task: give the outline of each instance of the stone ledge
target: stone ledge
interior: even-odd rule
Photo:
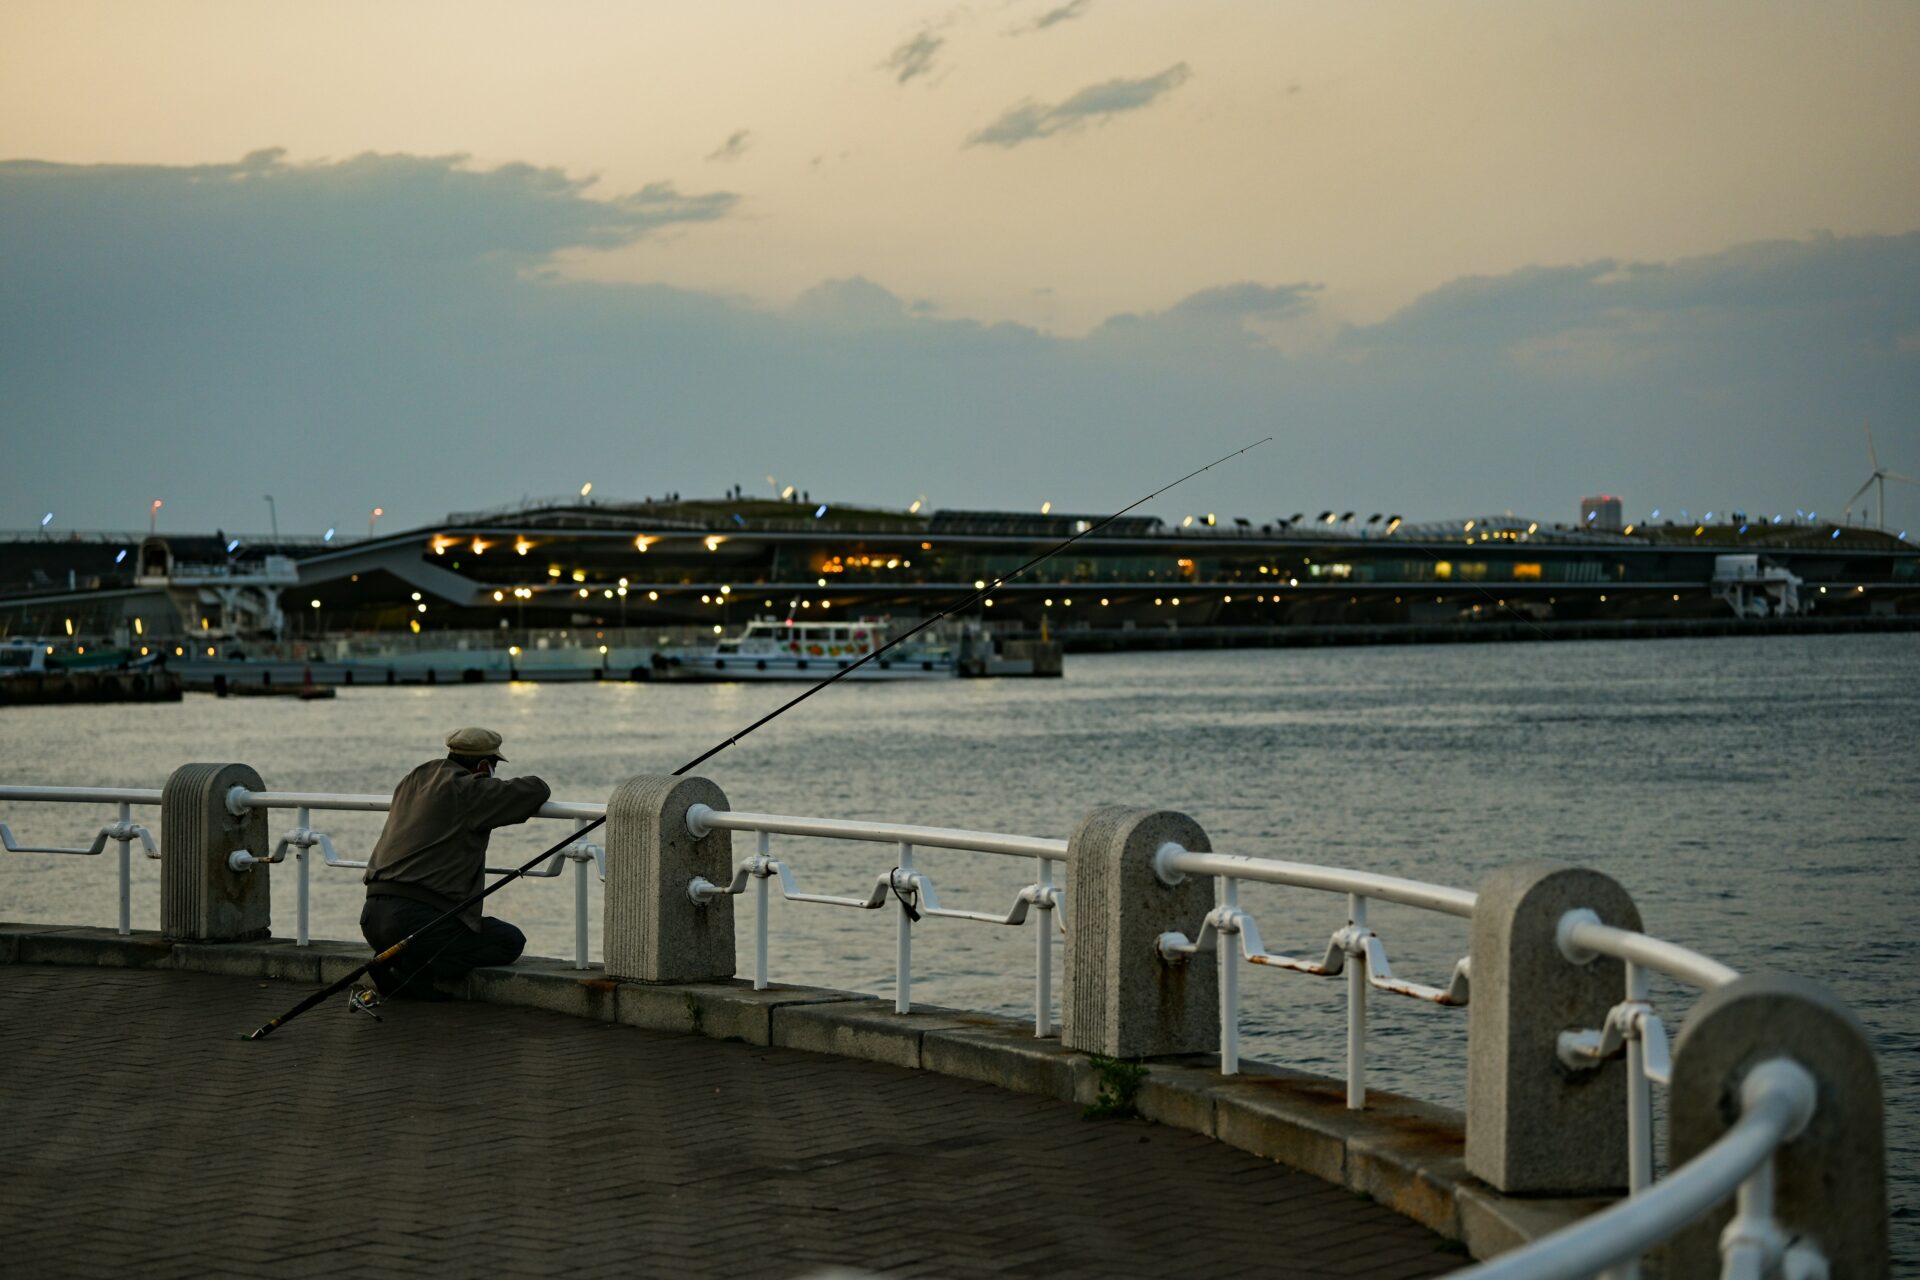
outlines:
[[[1135,1101],[1145,1119],[1206,1135],[1362,1193],[1466,1247],[1474,1258],[1488,1258],[1556,1231],[1613,1202],[1606,1200],[1505,1197],[1464,1171],[1464,1130],[1458,1113],[1392,1094],[1371,1092],[1366,1112],[1346,1111],[1344,1083],[1261,1063],[1243,1063],[1242,1075],[1221,1078],[1210,1054],[1151,1060]],[[582,972],[563,960],[525,959],[512,966],[474,970],[455,993],[470,1000],[544,1009],[589,1019],[891,1063],[1082,1104],[1093,1102],[1100,1080],[1091,1056],[1033,1036],[1030,1024],[996,1016],[930,1007],[895,1015],[890,1001],[835,990],[782,986],[755,992],[746,981],[654,985],[609,979],[598,965]],[[320,941],[300,949],[284,938],[244,943],[171,942],[149,931],[122,937],[110,929],[0,923],[0,962],[172,969],[289,981],[310,987],[338,980],[370,958],[365,945]]]
[[[526,959],[509,966],[475,968],[453,992],[471,1001],[542,1009],[595,1021],[614,1021],[618,982],[607,977],[598,966],[579,971],[570,962],[546,959]]]
[[[784,1005],[772,1009],[772,1045],[887,1063],[917,1069],[922,1066],[922,1039],[928,1032],[960,1029],[968,1025],[968,1019],[981,1017],[930,1007],[903,1015],[895,1013],[891,1002],[865,996],[831,1003]]]
[[[984,1025],[928,1030],[921,1040],[921,1067],[929,1071],[1083,1105],[1092,1103],[1098,1091],[1097,1075],[1087,1055],[1062,1047],[1056,1037],[1035,1038],[1031,1025],[1008,1019],[988,1019],[983,1015],[961,1015],[968,1018],[979,1017]]]
[[[11,962],[134,968],[156,968],[170,965],[172,944],[155,933],[137,931],[125,937],[108,928],[8,924],[0,927],[11,936]]]
[[[652,1030],[697,1034],[763,1046],[772,1044],[772,1011],[792,1005],[857,1001],[864,998],[854,993],[775,984],[757,992],[747,980],[695,984],[620,982],[614,1020],[626,1025]]]

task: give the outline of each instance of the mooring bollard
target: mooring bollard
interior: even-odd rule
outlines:
[[[1755,974],[1742,977],[1706,995],[1694,1006],[1675,1045],[1670,1100],[1669,1168],[1677,1169],[1719,1139],[1742,1114],[1742,1097],[1749,1075],[1764,1063],[1787,1061],[1811,1075],[1815,1086],[1814,1106],[1806,1128],[1783,1144],[1741,1197],[1702,1216],[1669,1242],[1666,1275],[1720,1275],[1722,1236],[1739,1209],[1747,1212],[1737,1236],[1764,1250],[1811,1246],[1823,1256],[1833,1280],[1879,1280],[1890,1274],[1884,1114],[1880,1079],[1868,1035],[1851,1011],[1820,983],[1789,975]]]
[[[1623,962],[1603,956],[1579,965],[1562,953],[1556,938],[1561,919],[1570,910],[1588,908],[1605,924],[1638,932],[1641,919],[1630,897],[1614,880],[1596,871],[1548,861],[1530,861],[1498,870],[1480,889],[1472,920],[1466,1159],[1468,1171],[1507,1194],[1592,1194],[1625,1191],[1629,1180],[1629,1157],[1623,1132],[1627,1101],[1626,1065],[1618,1058],[1575,1073],[1562,1068],[1557,1051],[1561,1032],[1601,1025],[1625,989]]]
[[[1175,930],[1197,935],[1202,920],[1215,903],[1212,880],[1191,878],[1173,886],[1162,882],[1154,868],[1154,855],[1168,842],[1199,853],[1212,851],[1205,833],[1193,819],[1176,812],[1113,806],[1094,810],[1071,836],[1068,864],[1067,928],[1062,996],[1062,1044],[1070,1048],[1122,1058],[1209,1051],[1218,1045],[1217,958],[1208,952],[1174,964],[1162,958],[1156,945],[1161,934]]]
[[[721,981],[734,977],[733,897],[724,894],[700,906],[689,895],[689,884],[698,876],[723,887],[732,879],[731,832],[716,829],[697,839],[688,829],[686,812],[695,804],[726,811],[729,802],[717,784],[700,777],[643,776],[627,780],[613,794],[608,805],[603,923],[603,952],[607,976],[647,982]]]
[[[162,788],[162,837],[161,918],[163,934],[170,939],[219,942],[264,940],[271,932],[269,865],[261,862],[244,871],[233,870],[228,859],[241,849],[263,859],[268,853],[268,824],[264,810],[230,811],[226,796],[234,786],[257,792],[266,789],[258,773],[242,764],[187,764],[175,769]]]

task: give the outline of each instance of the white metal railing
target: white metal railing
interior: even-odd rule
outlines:
[[[1169,843],[1156,852],[1155,872],[1164,883],[1178,884],[1189,875],[1212,875],[1216,881],[1216,907],[1204,917],[1197,939],[1172,931],[1159,938],[1159,952],[1171,962],[1205,952],[1219,952],[1220,1056],[1222,1075],[1239,1073],[1239,958],[1255,965],[1323,977],[1347,976],[1347,1106],[1357,1110],[1365,1106],[1366,1013],[1368,988],[1448,1007],[1464,1007],[1469,999],[1470,961],[1458,960],[1446,987],[1427,986],[1393,976],[1383,942],[1368,925],[1368,901],[1377,899],[1470,918],[1477,896],[1471,892],[1378,874],[1218,853],[1190,851]],[[1239,906],[1239,884],[1245,880],[1346,895],[1348,922],[1333,932],[1322,958],[1314,959],[1267,952],[1254,918]],[[1238,957],[1229,954],[1237,939]]]
[[[1034,1023],[1037,1038],[1052,1034],[1052,921],[1064,930],[1064,891],[1054,883],[1054,865],[1069,859],[1067,840],[948,828],[716,810],[696,803],[687,813],[688,831],[697,839],[714,830],[753,831],[757,836],[755,854],[738,862],[729,883],[722,886],[696,876],[688,887],[689,898],[702,906],[724,895],[739,895],[752,883],[755,891],[755,952],[753,986],[757,991],[768,987],[769,881],[777,877],[786,901],[868,910],[880,909],[891,895],[896,904],[896,1013],[911,1012],[912,925],[921,918],[941,918],[1012,927],[1024,925],[1030,908],[1036,909]],[[1005,913],[943,909],[931,878],[913,862],[916,847],[974,851],[1035,859],[1035,881],[1019,889],[1011,906]],[[893,868],[879,873],[865,897],[801,893],[789,864],[770,855],[773,834],[894,844],[899,859]]]
[[[139,840],[148,859],[159,859],[161,853],[149,829],[132,821],[133,805],[158,806],[162,792],[158,789],[53,787],[8,787],[0,787],[0,800],[81,804],[115,804],[119,808],[116,820],[99,827],[88,847],[36,846],[18,844],[10,826],[0,822],[0,843],[8,852],[95,856],[103,852],[108,840],[118,843],[118,904],[117,931],[122,937],[130,934],[131,896],[131,847],[134,840]]]
[[[1598,1028],[1565,1030],[1557,1040],[1558,1070],[1581,1071],[1624,1056],[1628,1075],[1629,1196],[1604,1212],[1464,1274],[1489,1280],[1585,1277],[1603,1272],[1611,1280],[1635,1280],[1640,1256],[1715,1205],[1735,1196],[1737,1213],[1721,1238],[1722,1280],[1824,1280],[1828,1266],[1815,1245],[1788,1240],[1773,1216],[1775,1151],[1807,1127],[1819,1092],[1807,1070],[1785,1057],[1762,1062],[1744,1078],[1740,1118],[1708,1149],[1655,1183],[1651,1086],[1672,1083],[1667,1033],[1649,998],[1649,975],[1656,972],[1706,992],[1736,979],[1736,970],[1680,945],[1603,923],[1592,910],[1575,909],[1559,920],[1556,943],[1569,962],[1584,965],[1603,955],[1623,961],[1626,990]],[[1055,882],[1055,866],[1071,859],[1068,841],[984,831],[720,810],[694,804],[685,819],[695,839],[715,830],[753,831],[757,847],[723,887],[696,876],[685,890],[698,905],[756,888],[754,988],[768,986],[768,884],[777,877],[787,901],[871,911],[896,901],[896,1009],[911,1012],[912,923],[926,917],[1019,927],[1036,908],[1035,1035],[1051,1035],[1051,938],[1064,924],[1064,892]],[[1348,1106],[1365,1107],[1366,1003],[1369,988],[1449,1007],[1464,1007],[1470,998],[1470,960],[1458,960],[1446,987],[1425,986],[1393,976],[1383,943],[1368,925],[1368,904],[1375,899],[1470,919],[1478,899],[1469,891],[1367,872],[1185,849],[1169,843],[1155,853],[1154,872],[1169,885],[1195,874],[1216,877],[1216,906],[1203,918],[1197,939],[1167,932],[1156,945],[1171,963],[1211,950],[1220,953],[1221,1071],[1238,1072],[1239,961],[1312,976],[1347,976]],[[310,826],[313,810],[385,811],[390,795],[257,792],[235,787],[225,799],[230,813],[293,808],[296,822],[265,857],[235,850],[228,863],[237,870],[294,856],[299,863],[299,945],[308,944],[307,851],[317,846],[326,865],[362,869],[367,863],[340,857],[329,835]],[[1253,917],[1238,905],[1242,880],[1346,895],[1348,918],[1318,960],[1266,952]],[[149,831],[131,821],[132,806],[160,804],[158,789],[0,786],[0,801],[117,805],[120,813],[84,847],[25,846],[1,823],[0,837],[8,851],[90,856],[120,844],[120,933],[128,933],[130,847],[138,839],[151,858],[160,856]],[[931,877],[914,863],[915,848],[964,850],[1035,859],[1036,873],[1004,913],[943,909]],[[770,855],[773,835],[893,844],[899,857],[863,897],[800,892],[791,865]],[[605,849],[580,839],[559,850],[534,877],[557,877],[563,860],[575,861],[576,968],[587,968],[587,862],[594,862],[605,880]],[[537,816],[586,823],[605,814],[605,805],[550,801]]]
[[[240,873],[256,865],[282,863],[291,852],[298,867],[296,946],[310,946],[310,849],[319,848],[324,866],[363,871],[368,862],[341,856],[329,834],[312,827],[312,811],[386,812],[391,806],[391,795],[252,791],[236,786],[226,796],[227,809],[237,816],[252,810],[295,809],[295,825],[280,837],[269,855],[256,855],[245,849],[233,850],[227,864]],[[7,825],[0,822],[0,843],[10,852],[91,855],[100,853],[109,839],[120,843],[118,932],[125,937],[130,931],[130,846],[139,839],[150,859],[162,856],[148,828],[131,823],[131,805],[158,806],[162,792],[157,789],[0,786],[0,801],[79,804],[118,803],[120,810],[118,821],[100,827],[90,848],[21,845]],[[544,861],[542,867],[526,873],[529,878],[556,878],[567,861],[574,862],[574,968],[585,970],[589,965],[588,863],[596,865],[601,882],[605,880],[604,847],[577,839]],[[604,804],[550,800],[535,817],[575,820],[576,829],[605,814]],[[489,874],[503,874],[508,868],[487,867]]]

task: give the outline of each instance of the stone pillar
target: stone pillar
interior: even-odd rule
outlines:
[[[1062,1045],[1122,1059],[1215,1050],[1219,1032],[1215,955],[1208,952],[1171,965],[1156,950],[1157,937],[1170,930],[1197,936],[1205,915],[1215,904],[1212,878],[1191,878],[1171,887],[1156,877],[1153,855],[1168,841],[1195,852],[1212,851],[1204,831],[1191,818],[1176,812],[1112,806],[1095,810],[1079,826],[1070,840],[1065,907],[1067,924],[1062,1002]]]
[[[1608,1010],[1625,999],[1624,963],[1605,956],[1577,965],[1560,951],[1556,934],[1563,914],[1582,907],[1595,912],[1603,924],[1639,931],[1641,919],[1631,899],[1614,880],[1594,870],[1536,860],[1503,868],[1482,885],[1472,920],[1466,1161],[1468,1171],[1506,1194],[1590,1194],[1624,1191],[1629,1179],[1626,1136],[1626,1069],[1622,1058],[1577,1071],[1561,1066],[1556,1048],[1562,1031],[1602,1028]]]
[[[1669,1169],[1678,1169],[1718,1139],[1741,1116],[1741,1086],[1748,1071],[1771,1058],[1789,1058],[1814,1076],[1818,1099],[1809,1126],[1775,1153],[1775,1217],[1788,1237],[1808,1236],[1827,1258],[1834,1280],[1890,1275],[1884,1115],[1879,1075],[1867,1033],[1849,1009],[1817,982],[1783,974],[1746,975],[1704,996],[1689,1013],[1675,1046],[1670,1101]],[[1734,1213],[1728,1201],[1694,1222],[1670,1242],[1666,1274],[1674,1276],[1719,1275],[1718,1237]]]
[[[731,832],[716,829],[697,841],[687,830],[686,811],[697,803],[720,811],[729,808],[724,792],[711,781],[699,777],[643,776],[628,780],[615,791],[608,804],[603,944],[607,976],[649,982],[726,980],[735,976],[733,897],[723,895],[700,907],[688,897],[688,885],[697,875],[724,887],[732,877]]]
[[[267,814],[261,809],[234,815],[226,806],[227,791],[237,786],[256,792],[266,788],[257,772],[243,764],[186,764],[173,771],[162,792],[161,849],[162,855],[161,932],[170,939],[200,941],[249,941],[267,938],[270,932],[269,864],[255,864],[250,870],[236,872],[227,865],[230,853],[243,849],[261,858],[269,854]]]

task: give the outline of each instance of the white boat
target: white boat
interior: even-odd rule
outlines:
[[[901,680],[953,678],[958,668],[952,652],[942,646],[909,643],[857,668],[857,664],[889,643],[889,622],[872,618],[831,622],[763,618],[750,621],[740,635],[722,638],[710,647],[670,649],[653,655],[652,672],[655,679],[694,681],[818,681],[842,669],[849,670],[847,680]]]

